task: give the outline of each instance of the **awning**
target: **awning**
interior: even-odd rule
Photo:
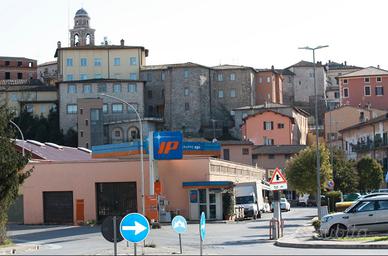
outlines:
[[[232,187],[234,183],[230,181],[196,181],[194,182],[183,182],[182,184],[183,188],[198,188],[202,189],[209,188],[227,188]]]

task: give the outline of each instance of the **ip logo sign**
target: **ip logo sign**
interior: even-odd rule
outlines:
[[[154,159],[158,160],[181,159],[183,154],[182,137],[182,133],[179,131],[165,131],[161,132],[155,132],[153,135]]]

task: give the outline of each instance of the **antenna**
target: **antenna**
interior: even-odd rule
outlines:
[[[71,45],[70,38],[70,34],[69,29],[70,31],[70,0],[68,0],[68,18],[67,16],[68,20],[68,25],[67,23],[68,29],[68,40],[69,46]]]

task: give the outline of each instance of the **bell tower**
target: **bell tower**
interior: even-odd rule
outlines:
[[[95,29],[90,28],[90,17],[89,17],[87,12],[82,8],[76,12],[74,19],[74,25],[73,29],[70,29],[70,47],[87,46],[94,46],[94,35]]]

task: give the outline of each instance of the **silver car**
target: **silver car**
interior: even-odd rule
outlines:
[[[338,236],[343,236],[350,232],[360,231],[371,232],[379,231],[380,232],[388,231],[388,195],[382,195],[368,198],[362,198],[357,201],[351,206],[343,212],[339,213],[331,214],[324,216],[321,220],[320,232],[324,235],[331,235],[335,234]]]

